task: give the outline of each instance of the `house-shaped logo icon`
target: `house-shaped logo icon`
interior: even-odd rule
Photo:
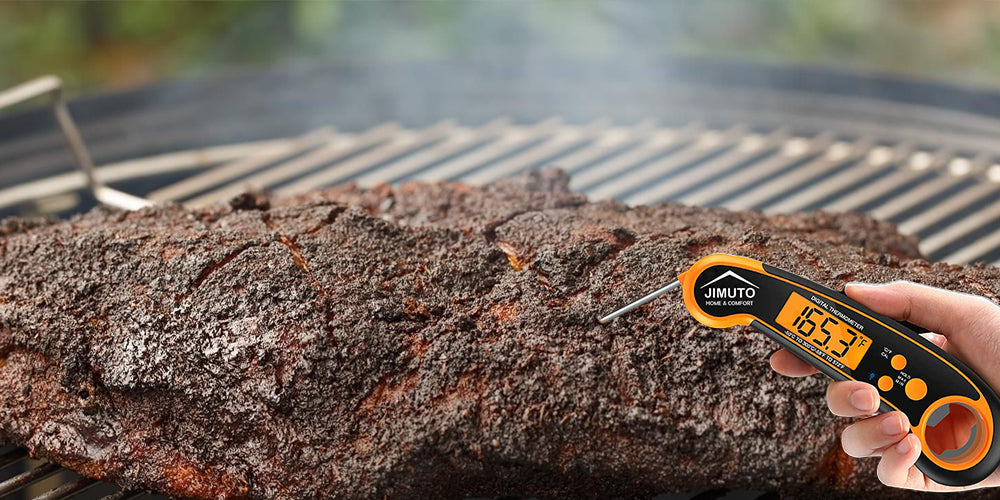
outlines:
[[[732,277],[737,279],[755,288],[760,288],[748,280],[740,276],[733,271],[729,270],[724,273],[711,281],[702,286],[701,288],[705,288],[727,277]]]

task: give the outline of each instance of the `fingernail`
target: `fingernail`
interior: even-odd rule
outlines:
[[[850,401],[855,408],[861,411],[870,412],[874,412],[876,408],[876,400],[875,395],[872,390],[866,389],[859,389],[853,392],[850,397]]]
[[[897,453],[904,455],[909,453],[913,448],[911,440],[908,436],[897,444],[896,449]]]
[[[905,424],[899,415],[893,415],[886,418],[881,422],[881,430],[887,435],[896,435],[905,431]]]

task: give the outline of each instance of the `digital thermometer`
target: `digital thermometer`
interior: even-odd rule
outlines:
[[[932,480],[945,485],[964,486],[974,484],[986,478],[1000,466],[1000,445],[995,435],[995,424],[1000,421],[1000,401],[992,389],[972,370],[932,343],[896,321],[874,312],[843,294],[788,272],[748,258],[714,253],[701,259],[669,285],[601,319],[605,323],[677,287],[682,287],[685,307],[697,321],[714,329],[747,324],[766,334],[782,346],[835,380],[856,380],[876,385],[880,396],[880,413],[897,410],[906,414],[911,424],[911,431],[921,440],[922,452],[916,463],[917,467]]]

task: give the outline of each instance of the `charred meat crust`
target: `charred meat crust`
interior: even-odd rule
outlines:
[[[823,379],[782,379],[768,370],[765,358],[776,346],[751,329],[709,330],[691,320],[680,301],[661,300],[605,327],[594,318],[671,279],[703,254],[720,251],[756,257],[837,288],[849,280],[882,281],[903,279],[990,295],[1000,288],[1000,273],[991,268],[933,265],[919,259],[915,243],[886,225],[858,215],[807,214],[777,217],[671,205],[630,208],[614,202],[592,203],[568,191],[565,174],[550,170],[479,188],[455,184],[409,184],[363,191],[347,185],[284,201],[245,196],[229,205],[196,212],[169,205],[128,213],[99,210],[63,222],[4,221],[0,257],[0,437],[93,477],[192,498],[409,498],[517,495],[548,497],[638,496],[711,487],[752,488],[815,498],[911,498],[911,493],[885,489],[876,480],[873,460],[853,460],[839,452],[838,434],[845,423],[826,412]]]

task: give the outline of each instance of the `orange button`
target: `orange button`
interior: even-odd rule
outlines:
[[[911,399],[915,401],[921,400],[926,395],[927,391],[926,383],[921,378],[912,378],[905,386],[905,394]]]
[[[901,370],[905,368],[907,361],[903,355],[898,354],[891,357],[891,365],[893,369],[897,370]]]
[[[880,390],[884,392],[888,391],[892,388],[893,384],[893,380],[888,376],[883,376],[879,378],[877,383]]]

